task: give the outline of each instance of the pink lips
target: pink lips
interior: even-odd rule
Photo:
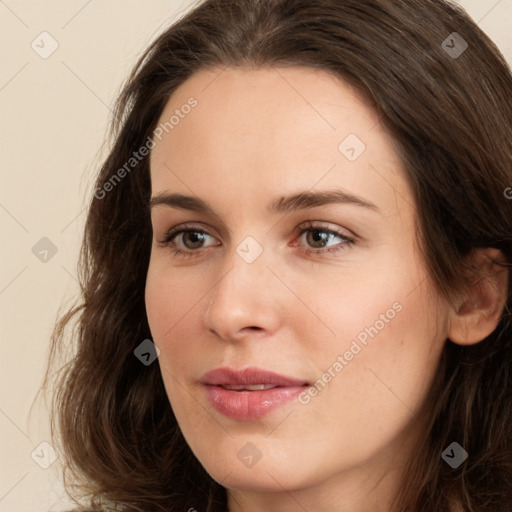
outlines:
[[[308,384],[307,382],[287,377],[257,368],[249,368],[239,371],[227,368],[219,368],[205,374],[201,380],[205,386],[210,404],[219,412],[230,418],[241,420],[247,420],[256,419],[271,412],[277,408],[286,404],[298,396]],[[232,387],[237,389],[226,389]],[[264,389],[260,389],[263,385]]]

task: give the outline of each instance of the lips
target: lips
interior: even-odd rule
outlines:
[[[242,370],[236,370],[228,368],[218,368],[205,374],[201,380],[204,384],[220,386],[248,386],[261,385],[277,387],[293,387],[308,384],[308,381],[290,378],[276,373],[257,368],[249,368]]]
[[[272,372],[256,368],[249,368],[242,370],[236,370],[228,368],[219,368],[205,374],[201,380],[206,390],[210,404],[219,412],[228,417],[239,420],[253,420],[269,413],[279,407],[283,406],[298,396],[309,383],[305,381],[288,377]]]

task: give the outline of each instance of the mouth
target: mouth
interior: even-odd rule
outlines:
[[[292,401],[311,384],[307,381],[293,378],[257,368],[249,368],[242,370],[236,370],[228,368],[219,368],[205,374],[201,380],[205,388],[211,406],[220,413],[232,419],[241,420],[255,420]]]
[[[254,390],[268,389],[274,387],[293,387],[309,385],[307,381],[289,377],[270,371],[254,367],[238,370],[225,367],[216,369],[208,372],[202,377],[201,382],[207,385],[221,386],[235,390],[243,389]]]
[[[281,386],[277,386],[269,384],[256,384],[254,385],[222,385],[223,388],[226,389],[234,391],[258,391],[267,389],[271,389],[279,387],[283,387]]]

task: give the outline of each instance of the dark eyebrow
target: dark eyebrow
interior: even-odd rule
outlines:
[[[271,204],[268,208],[269,213],[285,213],[293,211],[331,204],[349,204],[364,207],[378,211],[378,207],[370,201],[356,196],[342,190],[332,190],[313,192],[308,191],[280,198]]]
[[[339,189],[337,190],[331,190],[315,192],[308,191],[299,193],[289,196],[279,198],[267,207],[267,211],[272,214],[286,213],[288,212],[311,208],[329,204],[349,204],[363,207],[378,211],[378,207],[372,202]],[[172,194],[163,193],[151,198],[150,208],[159,205],[163,205],[175,208],[190,210],[202,213],[217,216],[212,208],[205,202],[197,197],[174,193]]]

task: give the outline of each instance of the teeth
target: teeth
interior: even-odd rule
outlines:
[[[257,384],[255,385],[223,385],[224,388],[230,390],[235,390],[237,391],[242,390],[255,391],[260,390],[271,389],[276,387],[278,386],[273,385]]]

